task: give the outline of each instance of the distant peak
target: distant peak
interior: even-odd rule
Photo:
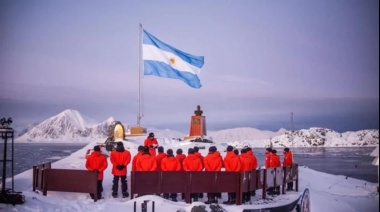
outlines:
[[[63,115],[79,115],[79,112],[76,110],[71,109],[67,109],[65,110],[59,114]]]

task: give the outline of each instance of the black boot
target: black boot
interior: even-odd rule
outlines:
[[[223,204],[225,204],[229,205],[231,201],[231,196],[232,195],[228,194],[228,200],[223,202]]]
[[[129,193],[127,192],[123,192],[122,194],[123,198],[128,198],[129,197]]]
[[[231,198],[230,205],[232,205],[236,203],[236,193],[231,193]]]
[[[173,202],[178,202],[177,198],[177,194],[176,193],[172,193],[171,195],[170,193],[170,197]]]
[[[223,204],[231,205],[236,201],[233,201],[232,196],[232,194],[228,194],[228,200],[223,202]]]
[[[215,194],[213,198],[213,203],[218,204],[218,194]]]
[[[210,193],[208,193],[207,196],[208,200],[204,203],[206,204],[210,204],[214,203],[214,195]]]
[[[213,199],[209,197],[207,201],[206,200],[205,204],[209,204],[213,203]]]
[[[245,202],[248,203],[250,203],[251,199],[251,197],[250,192],[246,192],[245,198]]]

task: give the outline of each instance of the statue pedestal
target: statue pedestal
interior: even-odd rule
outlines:
[[[197,108],[198,109],[194,111],[194,115],[191,117],[190,130],[189,135],[185,137],[184,136],[184,140],[192,139],[193,138],[202,137],[207,135],[206,125],[206,121],[205,116],[202,116],[203,112],[198,104]]]
[[[206,130],[206,121],[205,116],[192,116],[191,119],[189,136],[188,136],[184,138],[185,140],[198,137],[202,137],[207,135]]]

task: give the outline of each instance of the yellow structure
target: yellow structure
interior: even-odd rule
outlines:
[[[141,126],[137,126],[135,127],[131,127],[129,128],[130,134],[127,134],[127,136],[132,136],[145,135],[147,132],[146,128],[140,127]]]

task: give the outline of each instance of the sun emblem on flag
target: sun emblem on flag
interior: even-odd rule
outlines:
[[[170,58],[170,63],[174,65],[176,61],[174,57]]]

